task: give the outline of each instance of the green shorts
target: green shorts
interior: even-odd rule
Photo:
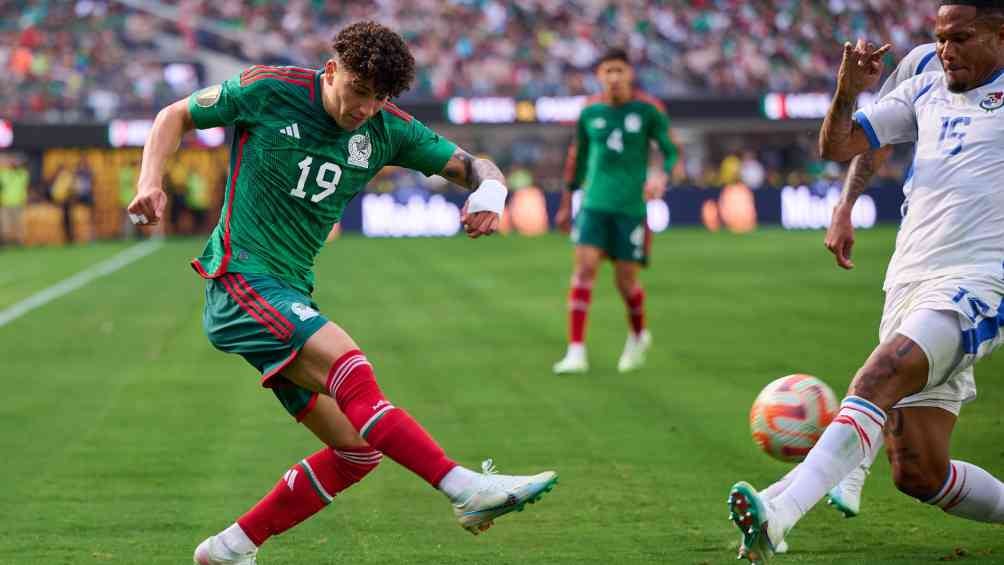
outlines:
[[[577,245],[589,245],[602,249],[612,260],[635,261],[647,266],[651,244],[651,233],[647,225],[646,218],[622,214],[587,209],[582,208],[576,217],[572,233],[572,241]]]
[[[310,297],[296,290],[276,277],[258,274],[227,273],[218,278],[207,280],[203,325],[210,342],[221,351],[239,354],[262,374],[261,385],[271,389],[287,411],[299,421],[308,413],[316,401],[316,394],[294,384],[281,375],[282,370],[294,360],[308,339],[328,321],[317,309]]]

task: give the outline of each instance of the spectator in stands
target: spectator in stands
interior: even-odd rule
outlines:
[[[7,243],[19,244],[24,242],[24,211],[27,203],[29,182],[29,172],[23,160],[19,158],[5,158],[0,155],[0,244]]]

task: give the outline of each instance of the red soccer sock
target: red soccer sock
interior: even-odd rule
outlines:
[[[290,468],[269,493],[251,509],[236,521],[255,546],[261,546],[269,537],[283,533],[321,510],[334,499],[335,495],[356,483],[377,466],[381,458],[379,453],[368,447],[360,448],[322,449]]]
[[[333,364],[329,373],[327,385],[329,393],[336,401],[361,436],[373,447],[421,477],[434,487],[438,487],[440,481],[456,465],[421,425],[406,412],[387,401],[376,382],[372,367],[365,356],[357,349],[343,355]]]
[[[575,344],[580,344],[584,342],[586,320],[591,300],[591,288],[586,286],[573,285],[570,291],[568,300],[569,314],[569,342]]]
[[[628,312],[629,321],[632,332],[636,335],[640,334],[645,328],[644,302],[645,298],[645,291],[639,286],[632,291],[625,300]]]

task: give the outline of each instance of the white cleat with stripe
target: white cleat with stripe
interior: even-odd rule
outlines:
[[[487,459],[482,465],[483,473],[472,488],[472,492],[463,498],[463,502],[454,505],[454,512],[461,526],[476,536],[493,525],[495,519],[513,511],[522,512],[527,504],[533,504],[542,498],[544,494],[551,491],[558,482],[557,473],[549,471],[530,476],[514,476],[497,474],[492,459]]]
[[[203,541],[196,549],[194,555],[194,563],[197,565],[256,565],[256,560],[257,550],[246,554],[241,554],[231,551],[219,538],[219,536],[213,536]]]

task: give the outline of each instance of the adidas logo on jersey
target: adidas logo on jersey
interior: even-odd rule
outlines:
[[[297,139],[301,138],[298,127],[298,123],[294,123],[284,128],[280,129],[280,133]]]

